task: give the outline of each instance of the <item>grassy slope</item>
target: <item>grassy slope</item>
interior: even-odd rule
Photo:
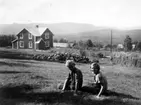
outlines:
[[[93,105],[91,104],[100,105],[140,105],[141,103],[141,81],[140,83],[141,76],[141,72],[139,69],[131,68],[127,68],[116,65],[117,66],[112,66],[109,64],[101,64],[101,68],[104,73],[107,77],[109,84],[109,88],[110,92],[108,96],[102,96],[102,98],[98,99],[95,98],[95,95],[84,93],[78,96],[73,96],[72,92],[67,92],[63,94],[61,94],[59,90],[57,88],[57,84],[58,84],[64,80],[68,72],[66,67],[61,63],[57,63],[41,61],[27,60],[5,59],[0,59],[0,105],[51,105],[86,105]],[[84,85],[91,83],[93,79],[92,75],[89,70],[89,65],[85,64],[80,64],[76,66],[81,69],[84,75]]]

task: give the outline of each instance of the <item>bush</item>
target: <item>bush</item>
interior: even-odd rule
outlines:
[[[98,53],[97,56],[99,58],[103,58],[105,56],[101,53]]]
[[[86,51],[84,49],[80,49],[79,52],[80,52],[80,56],[83,56],[81,57],[86,56]]]

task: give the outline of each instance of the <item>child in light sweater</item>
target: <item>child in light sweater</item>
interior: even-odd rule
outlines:
[[[97,63],[92,63],[90,67],[91,70],[94,75],[94,79],[95,89],[99,90],[98,91],[97,98],[99,98],[101,94],[106,93],[108,86],[107,80],[105,76],[101,73],[99,64]]]

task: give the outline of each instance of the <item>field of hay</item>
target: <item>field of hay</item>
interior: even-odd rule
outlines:
[[[106,76],[108,80],[109,88],[109,94],[105,96],[104,95],[99,99],[97,99],[95,95],[88,93],[82,93],[81,95],[75,96],[74,96],[72,92],[68,92],[62,93],[57,89],[57,85],[62,82],[63,82],[66,77],[68,73],[68,69],[64,66],[64,63],[51,62],[43,61],[28,60],[20,59],[12,59],[0,58],[0,105],[141,105],[141,70],[137,68],[134,68],[122,67],[119,65],[111,65],[110,62],[100,62],[101,66],[101,70]],[[84,86],[93,82],[93,77],[90,71],[89,72],[90,66],[89,64],[79,64],[81,63],[75,65],[82,70],[84,78]]]
[[[115,64],[121,64],[123,66],[132,67],[136,67],[141,68],[141,56],[140,52],[114,52],[113,55],[114,60],[113,58],[113,60]]]

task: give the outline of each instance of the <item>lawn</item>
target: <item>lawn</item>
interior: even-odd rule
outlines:
[[[104,95],[99,99],[97,99],[95,95],[88,93],[82,93],[81,95],[75,96],[74,96],[72,92],[69,92],[61,93],[61,91],[57,89],[58,84],[59,84],[64,81],[68,73],[68,69],[64,66],[64,63],[60,63],[43,61],[28,60],[12,59],[1,59],[0,57],[0,105],[141,105],[141,98],[140,100],[141,94],[141,70],[137,68],[131,68],[123,67],[119,65],[112,65],[109,63],[105,63],[101,61],[101,71],[107,76],[109,87],[109,94],[105,96]],[[87,85],[93,82],[93,77],[90,71],[89,72],[90,66],[89,64],[76,64],[76,66],[82,70],[84,78],[84,85]]]

